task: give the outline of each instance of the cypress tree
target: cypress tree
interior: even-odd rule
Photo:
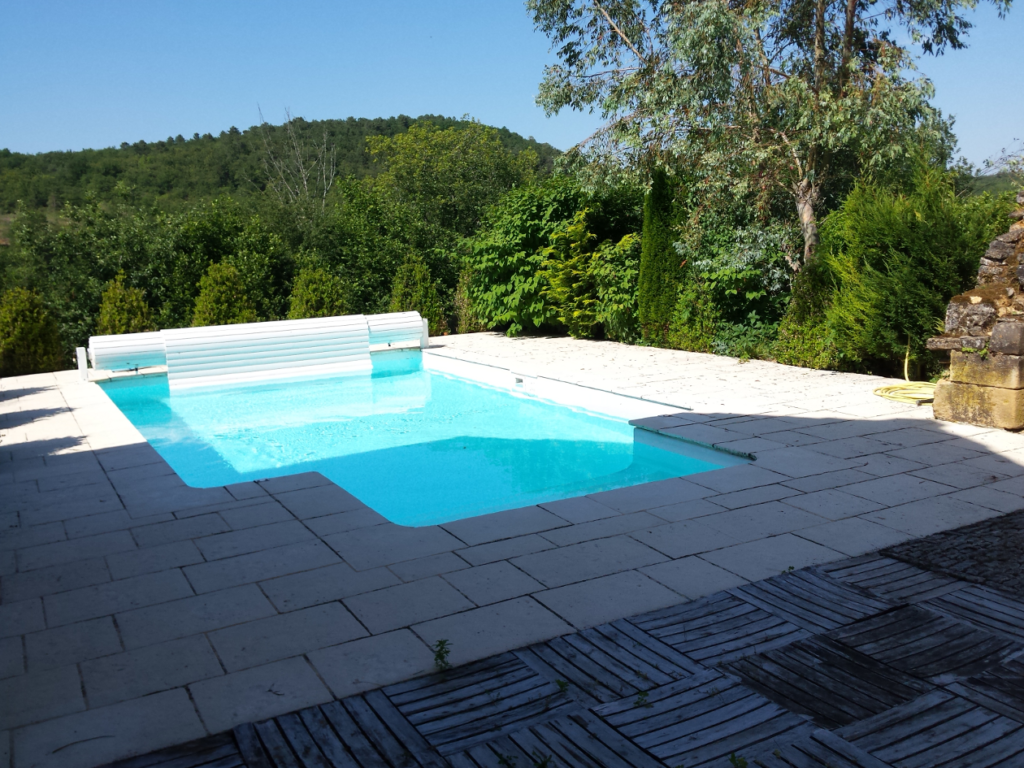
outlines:
[[[302,269],[296,278],[290,300],[289,319],[317,318],[338,316],[347,314],[348,306],[346,286],[341,279],[324,268],[317,267]]]
[[[259,319],[251,300],[246,294],[241,276],[236,268],[224,263],[212,264],[200,282],[200,292],[196,299],[192,322],[193,327],[247,323],[255,322]]]
[[[126,274],[122,271],[109,283],[103,292],[96,331],[98,335],[108,335],[154,331],[150,310],[145,300],[144,292],[140,289],[125,286]]]
[[[645,196],[638,295],[638,312],[643,338],[652,344],[665,345],[677,299],[679,276],[679,258],[673,246],[671,232],[673,200],[672,190],[666,172],[659,168],[653,171],[651,189]]]
[[[389,308],[391,312],[418,311],[422,317],[428,320],[430,335],[440,335],[448,330],[444,308],[435,283],[423,258],[415,252],[411,252],[397,272],[393,284]]]

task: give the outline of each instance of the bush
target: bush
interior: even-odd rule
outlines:
[[[679,277],[679,258],[672,243],[673,193],[666,172],[662,169],[656,169],[652,176],[651,188],[644,200],[642,242],[639,275],[639,321],[644,339],[655,344],[666,344],[678,293]]]
[[[487,327],[477,313],[470,294],[470,283],[472,279],[472,272],[467,269],[463,269],[460,274],[454,298],[454,308],[457,321],[457,328],[456,332],[460,334],[484,331]]]
[[[593,338],[603,336],[622,341],[631,341],[636,339],[636,282],[639,264],[638,251],[639,239],[636,235],[626,235],[617,243],[608,240],[598,244],[598,237],[590,229],[590,210],[585,208],[577,213],[569,224],[551,235],[549,247],[542,250],[545,260],[540,273],[548,285],[542,294],[555,310],[559,320],[574,338]]]
[[[668,335],[668,342],[671,347],[688,351],[701,352],[712,352],[718,323],[718,312],[710,293],[695,281],[688,281],[679,292]]]
[[[7,377],[54,371],[62,368],[63,356],[61,340],[57,324],[44,307],[39,294],[20,288],[15,288],[6,292],[0,300],[0,376]]]
[[[799,235],[785,224],[778,223],[756,226],[738,226],[726,218],[708,217],[699,230],[691,230],[690,237],[676,243],[677,256],[686,266],[669,334],[669,343],[678,348],[732,356],[744,359],[770,357],[780,320],[786,308],[789,296],[790,274],[786,256],[794,247],[791,241]]]
[[[290,309],[288,315],[290,319],[329,317],[349,314],[346,287],[341,279],[322,267],[301,269],[295,281],[290,299]]]
[[[154,330],[150,309],[145,299],[145,294],[141,289],[125,286],[125,272],[119,272],[115,278],[109,282],[102,295],[96,331],[97,335],[108,335],[145,332]]]
[[[246,294],[241,276],[236,268],[228,264],[212,264],[200,282],[200,291],[195,303],[192,322],[192,327],[235,324],[255,322],[259,319],[252,302]]]
[[[549,245],[551,235],[570,222],[583,197],[574,183],[556,176],[541,184],[511,190],[488,214],[479,232],[469,240],[466,267],[473,273],[468,285],[468,293],[476,313],[487,327],[505,327],[509,336],[558,326],[557,311],[544,296],[549,285],[541,273],[545,257],[541,250]]]
[[[843,363],[883,372],[902,372],[905,355],[909,355],[911,366],[928,360],[925,344],[943,318],[949,298],[974,285],[980,258],[991,239],[1004,230],[1010,200],[985,196],[962,199],[957,196],[954,173],[921,164],[908,190],[901,192],[861,180],[839,208],[823,221],[821,257],[836,289],[825,315]]]
[[[397,272],[392,290],[390,306],[390,312],[416,311],[428,321],[430,335],[440,335],[448,331],[444,308],[436,285],[424,260],[419,254],[411,252]]]

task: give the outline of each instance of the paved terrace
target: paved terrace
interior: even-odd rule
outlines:
[[[86,768],[408,680],[433,669],[432,643],[448,638],[456,666],[638,614],[663,609],[808,566],[818,566],[1016,510],[1024,493],[1024,436],[933,421],[930,409],[890,403],[870,394],[884,380],[679,352],[564,339],[521,339],[479,334],[435,340],[434,352],[544,375],[665,403],[665,416],[645,424],[685,438],[755,454],[752,464],[426,528],[396,527],[317,474],[211,489],[186,488],[95,385],[78,382],[74,371],[0,381],[0,527],[0,767],[72,766]]]

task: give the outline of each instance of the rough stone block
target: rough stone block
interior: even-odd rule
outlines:
[[[995,327],[988,348],[992,352],[1004,355],[1024,355],[1024,323],[1016,322],[998,322]]]
[[[935,418],[944,421],[961,422],[1007,429],[1019,429],[1024,427],[1024,389],[1007,389],[975,385],[949,381],[940,381],[936,387],[934,405]]]
[[[980,356],[982,355],[953,351],[951,355],[950,380],[956,383],[975,384],[987,387],[996,387],[1013,390],[1024,389],[1024,356],[1003,354]]]

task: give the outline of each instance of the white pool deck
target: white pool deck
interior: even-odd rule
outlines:
[[[1024,508],[1024,435],[934,421],[931,408],[890,403],[871,394],[882,379],[682,352],[558,338],[508,339],[493,333],[432,339],[433,352],[667,403],[665,415],[645,424],[696,441],[755,454],[752,464],[425,528],[405,528],[392,524],[319,475],[309,474],[215,489],[188,489],[95,384],[80,382],[76,371],[3,379],[0,388],[0,768],[56,766],[87,768],[405,679],[433,669],[432,643],[447,638],[454,665],[812,564],[836,560]]]

